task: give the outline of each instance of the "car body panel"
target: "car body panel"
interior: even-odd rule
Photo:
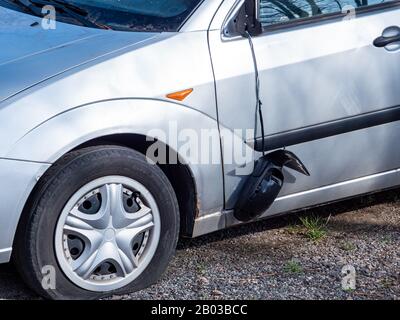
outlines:
[[[2,33],[0,40],[0,45],[3,49],[0,58],[0,102],[24,90],[50,78],[100,57],[128,47],[131,50],[139,46],[142,42],[150,39],[160,34],[154,33],[124,32],[111,32],[104,30],[85,28],[64,23],[57,23],[55,30],[45,30],[39,25],[30,26],[35,22],[40,22],[39,18],[0,7],[0,26]],[[17,74],[25,75],[20,78]],[[11,25],[8,21],[14,21]]]
[[[260,76],[260,96],[263,106],[265,135],[285,133],[298,128],[304,128],[400,105],[400,91],[396,89],[400,79],[400,69],[392,66],[400,64],[400,53],[376,48],[372,45],[375,38],[381,35],[384,29],[397,23],[400,10],[394,8],[363,15],[348,21],[332,20],[268,32],[252,38]],[[299,157],[311,173],[310,178],[285,168],[285,183],[280,195],[281,197],[391,170],[400,167],[400,152],[391,146],[396,145],[400,129],[398,121],[287,147]],[[235,1],[224,2],[211,25],[210,38],[210,48],[215,70],[219,119],[227,128],[255,128],[256,103],[254,92],[255,85],[254,68],[249,41],[243,37],[228,39],[221,35],[224,22]],[[231,210],[240,194],[240,184],[244,177],[226,174],[235,168],[225,164],[225,184],[226,208]],[[299,201],[299,208],[310,205],[315,202]],[[274,215],[277,211],[272,208],[265,215]],[[257,136],[262,136],[258,125]],[[254,97],[244,101],[243,97]],[[228,55],[233,51],[238,55]]]
[[[185,143],[184,139],[172,141],[162,133],[168,134],[173,131],[179,132],[189,129],[200,135],[202,130],[217,130],[217,122],[213,119],[200,113],[185,105],[151,99],[118,99],[104,101],[82,106],[61,114],[47,121],[27,134],[14,145],[12,150],[5,158],[22,159],[29,153],[30,158],[38,162],[53,163],[67,152],[87,141],[115,134],[136,134],[156,139],[173,148],[186,163],[190,161],[186,154],[178,152]],[[216,159],[219,163],[214,165],[197,163],[188,163],[194,177],[202,177],[196,180],[197,194],[199,201],[198,209],[200,215],[215,212],[222,209],[222,176],[220,164],[222,159]],[[42,137],[46,137],[46,148],[42,148],[43,142]],[[213,187],[207,187],[212,179]],[[163,119],[162,123],[158,120]]]
[[[278,197],[274,203],[264,215],[259,218],[260,220],[274,216],[278,216],[293,211],[314,207],[323,204],[335,202],[339,200],[390,188],[398,187],[400,179],[400,168],[388,171],[354,179],[331,185],[321,187],[285,196]],[[226,210],[197,218],[194,227],[193,235],[194,237],[213,232],[244,223],[236,220],[233,214],[233,210]]]
[[[253,39],[260,70],[261,97],[267,108],[268,116],[264,120],[266,135],[277,133],[348,117],[390,107],[400,105],[400,91],[396,89],[400,80],[400,70],[392,67],[400,62],[400,56],[398,52],[391,53],[382,48],[373,47],[373,42],[388,27],[399,24],[400,8],[363,15],[355,19],[344,21],[340,18],[330,22],[306,26],[305,27],[272,32]],[[310,40],[310,32],[314,36]],[[313,93],[305,95],[313,89]],[[291,54],[281,54],[285,51]]]
[[[14,237],[21,213],[30,194],[37,182],[39,177],[50,167],[50,164],[46,164],[33,162],[4,159],[0,159],[0,223],[1,227],[0,238],[0,263],[8,262],[11,255]]]
[[[67,24],[60,24],[57,29],[51,31],[43,29],[40,24],[41,18],[8,9],[0,6],[0,25],[2,32],[2,36],[0,39],[0,43],[3,49],[0,59],[0,65],[6,64],[12,61],[47,51],[56,49],[75,42],[97,36],[104,32],[103,30],[89,29]]]
[[[5,129],[0,131],[0,157],[4,157],[11,152],[13,145],[26,134],[48,120],[74,108],[99,101],[128,98],[160,99],[169,102],[173,101],[166,98],[166,94],[188,88],[194,88],[193,92],[185,101],[186,105],[213,119],[217,120],[212,70],[208,51],[207,32],[188,33],[162,34],[141,45],[122,49],[108,54],[66,71],[23,91],[19,94],[4,101],[0,105],[0,126]],[[0,84],[6,83],[11,74],[0,74]],[[40,161],[26,153],[24,160]],[[176,108],[176,113],[185,112],[186,108]],[[45,67],[47,61],[42,59],[41,64]],[[20,77],[24,77],[26,73],[21,73]],[[193,60],[198,61],[194,66]],[[24,117],[17,117],[18,113]],[[197,75],[193,78],[192,73]]]

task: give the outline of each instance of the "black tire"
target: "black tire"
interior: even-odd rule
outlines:
[[[141,153],[128,148],[117,146],[96,146],[73,151],[66,155],[50,168],[46,174],[40,179],[30,200],[29,206],[25,209],[16,234],[14,260],[23,279],[33,290],[43,297],[53,299],[96,299],[111,295],[137,291],[147,287],[157,281],[162,275],[175,252],[179,231],[179,207],[174,191],[169,181],[162,171],[155,165],[149,164]],[[141,183],[151,192],[158,206],[161,220],[161,231],[159,243],[153,258],[144,272],[129,284],[121,289],[105,293],[93,292],[78,287],[65,276],[58,263],[55,252],[54,243],[55,228],[60,214],[66,203],[77,190],[91,181],[108,175],[116,175],[129,177]],[[56,290],[49,289],[45,290],[42,286],[43,275],[42,268],[49,265],[54,266],[56,273]]]

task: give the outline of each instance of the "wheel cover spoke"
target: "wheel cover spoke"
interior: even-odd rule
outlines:
[[[132,242],[136,237],[144,232],[150,230],[154,226],[153,219],[152,215],[149,213],[143,217],[138,219],[130,225],[125,229],[119,232],[116,237],[116,242],[121,252],[126,258],[130,260],[134,267],[138,266],[139,262],[137,257],[133,255],[132,248]]]

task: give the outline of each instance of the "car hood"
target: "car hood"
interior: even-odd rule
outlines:
[[[0,7],[0,102],[5,100],[39,83],[64,72],[100,57],[143,42],[158,35],[154,33],[121,32],[83,27],[57,22],[55,29],[43,29],[41,23],[41,18]]]

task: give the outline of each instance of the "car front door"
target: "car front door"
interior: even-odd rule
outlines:
[[[263,25],[263,34],[252,38],[260,79],[260,96],[263,106],[266,151],[282,148],[286,148],[295,153],[304,163],[312,175],[307,178],[292,171],[286,171],[286,182],[281,193],[283,197],[366,177],[400,167],[400,148],[396,147],[400,134],[399,118],[400,108],[400,8],[399,1],[376,0],[260,0],[260,20]],[[222,125],[232,128],[250,128],[255,126],[254,75],[249,41],[245,38],[216,34],[212,28],[210,34],[210,45],[215,68],[219,117]],[[240,178],[229,175],[231,168],[226,166],[226,195],[228,208],[233,205]],[[261,151],[261,135],[258,127],[256,141],[247,141]],[[368,191],[374,190],[375,186],[369,186]],[[244,101],[246,95],[251,98]]]

